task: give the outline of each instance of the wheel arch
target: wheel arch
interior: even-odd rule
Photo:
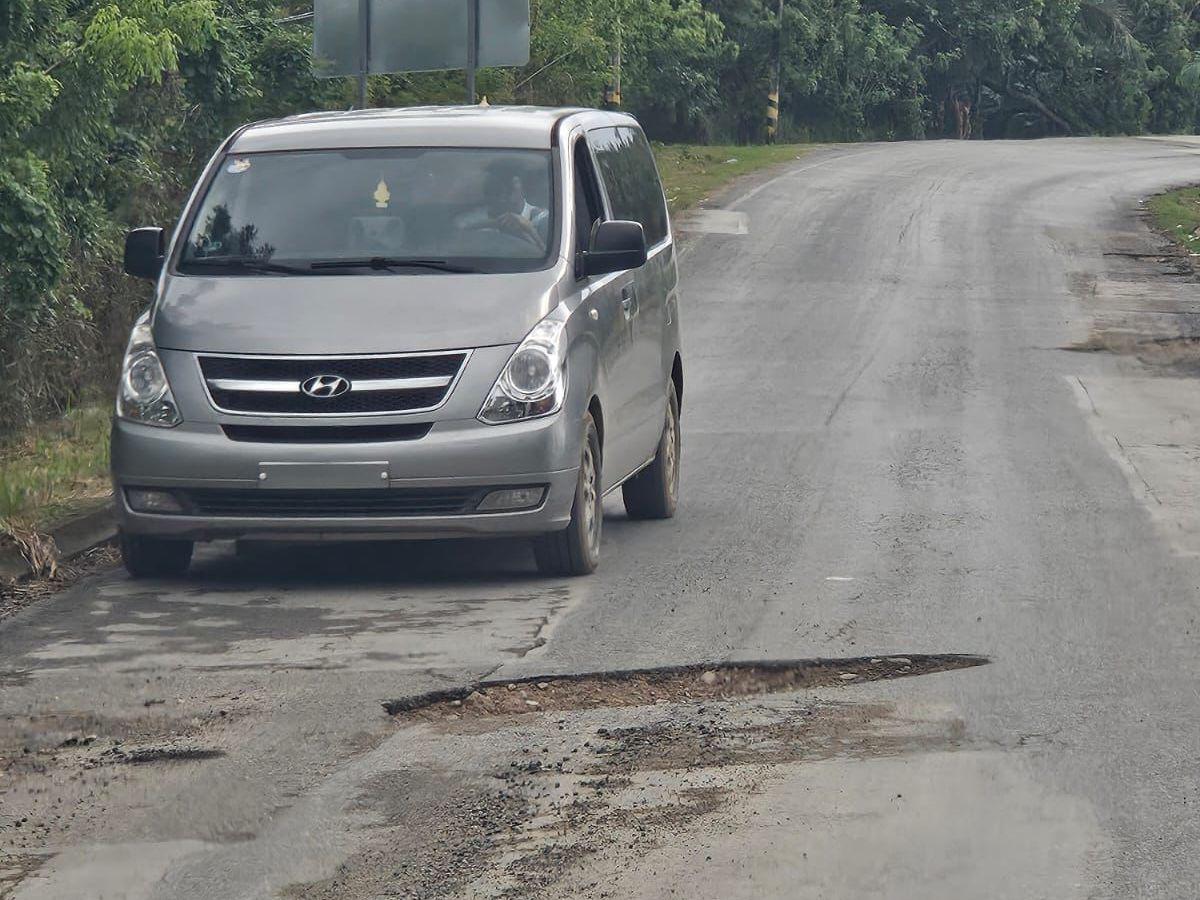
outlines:
[[[676,399],[682,412],[684,383],[682,357],[680,353],[676,352],[673,362],[671,374],[671,380],[674,386],[676,394]]]
[[[601,462],[603,458],[605,443],[605,429],[602,405],[598,396],[593,394],[590,399],[588,405],[588,412],[591,416],[595,424],[601,452]]]

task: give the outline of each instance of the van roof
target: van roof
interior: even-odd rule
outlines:
[[[579,116],[592,127],[608,125],[636,125],[636,120],[626,114],[579,108],[552,108],[528,106],[457,106],[380,109],[308,113],[249,125],[236,135],[230,152],[420,146],[496,147],[545,150],[551,146],[555,127],[563,118]]]

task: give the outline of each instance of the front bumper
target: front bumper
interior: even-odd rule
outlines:
[[[113,426],[112,463],[119,523],[129,533],[199,540],[229,539],[246,537],[309,540],[350,540],[366,538],[423,539],[537,534],[561,530],[568,526],[577,480],[579,453],[577,430],[562,416],[492,428],[475,420],[441,421],[420,440],[332,445],[257,443],[230,440],[217,423],[187,422],[174,429],[158,429],[116,419]],[[257,480],[263,463],[387,462],[387,488],[495,488],[541,485],[548,487],[540,507],[516,512],[467,512],[443,515],[353,516],[166,515],[137,512],[129,507],[124,488],[155,488],[182,491],[212,489],[270,491]]]

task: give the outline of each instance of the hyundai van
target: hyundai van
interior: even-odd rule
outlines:
[[[603,498],[620,488],[628,515],[636,519],[670,518],[678,501],[683,383],[676,251],[664,196],[649,144],[634,117],[584,109],[460,107],[318,113],[243,126],[223,143],[204,170],[170,239],[161,228],[137,228],[126,237],[124,271],[156,283],[154,302],[133,328],[119,382],[111,456],[124,565],[135,578],[185,572],[198,540],[428,539],[527,535],[541,571],[563,575],[591,574],[600,562]]]

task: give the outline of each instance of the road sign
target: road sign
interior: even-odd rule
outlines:
[[[469,102],[474,102],[474,69],[481,67],[525,65],[529,59],[529,0],[315,0],[314,67],[318,75],[329,77],[454,69],[468,70]]]

